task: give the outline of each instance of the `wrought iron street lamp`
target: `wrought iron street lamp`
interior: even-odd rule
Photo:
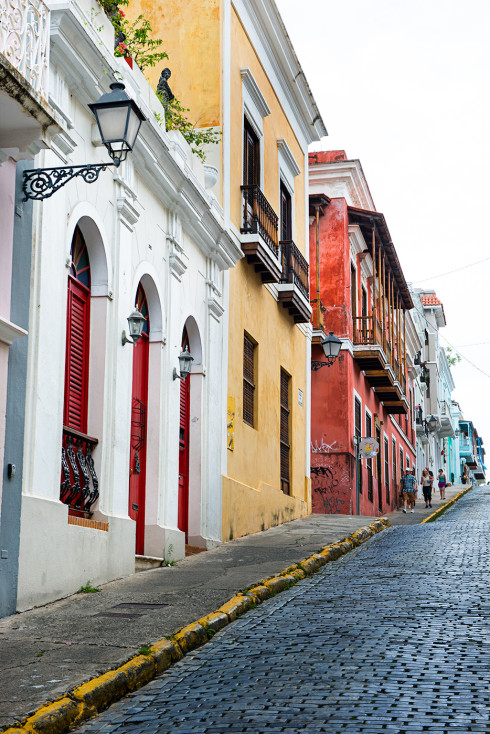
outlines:
[[[29,199],[40,200],[48,198],[73,178],[79,176],[87,183],[93,183],[98,179],[100,172],[113,165],[117,167],[125,160],[128,152],[133,149],[141,124],[146,118],[136,104],[124,91],[125,85],[119,82],[115,82],[110,85],[111,92],[102,95],[97,102],[88,105],[96,119],[102,142],[107,149],[113,163],[80,165],[38,169],[24,172],[23,189],[25,202]]]
[[[189,351],[188,346],[186,346],[179,356],[179,365],[180,375],[174,367],[173,378],[174,379],[180,378],[184,382],[190,373],[191,369],[191,364],[194,360]]]
[[[129,334],[131,339],[127,337],[126,333],[123,329],[122,336],[122,342],[123,346],[127,343],[135,345],[141,336],[146,319],[139,310],[135,309],[127,319],[129,327]]]
[[[327,361],[322,361],[312,360],[311,365],[312,371],[316,371],[325,366],[331,367],[339,356],[342,344],[342,341],[334,335],[332,331],[330,331],[328,336],[323,340],[321,344],[326,360]]]

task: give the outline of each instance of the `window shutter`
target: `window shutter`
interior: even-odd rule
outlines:
[[[90,294],[87,288],[69,275],[67,311],[67,326],[65,372],[64,424],[69,427],[85,433],[87,428],[88,375],[90,305]]]
[[[260,172],[259,143],[258,139],[246,118],[244,120],[244,177],[243,181],[244,185],[260,185]]]
[[[244,335],[243,368],[243,421],[254,427],[254,395],[255,391],[254,372],[254,351],[255,345],[247,335]]]
[[[280,470],[281,488],[284,493],[289,494],[290,490],[290,442],[289,419],[290,414],[289,405],[289,393],[290,377],[285,371],[281,369],[280,380]]]

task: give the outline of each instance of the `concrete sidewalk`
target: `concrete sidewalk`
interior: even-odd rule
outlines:
[[[304,559],[326,545],[337,541],[372,522],[373,517],[333,515],[312,515],[259,533],[240,538],[181,561],[175,566],[150,570],[102,586],[100,593],[77,594],[57,602],[0,620],[0,727],[15,724],[47,701],[55,699],[76,685],[123,663],[140,648],[171,634],[181,627],[213,612],[238,592]],[[428,515],[419,498],[415,513],[405,515],[400,511],[388,515],[392,524],[410,524],[419,522]],[[458,486],[445,496],[449,499],[463,487]],[[442,503],[433,502],[433,511]]]

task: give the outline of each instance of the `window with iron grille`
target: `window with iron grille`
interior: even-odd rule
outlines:
[[[253,427],[255,426],[255,353],[256,345],[247,334],[244,334],[243,369],[243,418],[244,422]]]
[[[373,502],[373,460],[368,458],[366,462],[367,466],[368,486],[368,500]],[[372,433],[372,419],[370,415],[366,413],[366,437],[371,437]]]
[[[390,501],[390,487],[389,464],[389,443],[387,438],[385,436],[384,441],[384,469],[385,479],[386,497],[386,501],[389,505]]]
[[[404,468],[403,465],[403,450],[400,446],[399,452],[400,462],[399,461],[400,479],[400,484],[402,487],[402,480]]]
[[[359,441],[362,435],[361,416],[361,401],[357,398],[355,398],[355,416],[354,414],[355,421],[354,432],[356,437],[357,437]],[[359,493],[362,494],[362,467],[361,460],[362,459],[358,458],[357,463],[357,480],[359,487]]]
[[[280,379],[280,471],[281,489],[286,494],[290,494],[290,407],[290,376],[281,368]]]

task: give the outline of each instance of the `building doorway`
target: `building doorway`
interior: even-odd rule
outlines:
[[[186,379],[180,381],[180,409],[179,432],[179,477],[178,500],[178,529],[185,533],[185,541],[188,542],[189,522],[189,431],[190,399],[190,380],[188,376]],[[184,327],[182,342],[182,350],[190,349],[187,329]]]
[[[144,555],[145,507],[146,493],[146,461],[147,427],[148,377],[149,355],[149,318],[147,301],[141,283],[138,288],[136,299],[136,306],[146,319],[141,336],[133,348],[133,372],[131,410],[131,427],[129,497],[129,517],[136,521],[136,555]]]
[[[376,460],[377,462],[377,475],[378,503],[378,507],[381,513],[383,510],[383,493],[382,470],[382,451],[381,434],[381,430],[379,426],[376,426],[376,439],[378,443],[379,448]]]

